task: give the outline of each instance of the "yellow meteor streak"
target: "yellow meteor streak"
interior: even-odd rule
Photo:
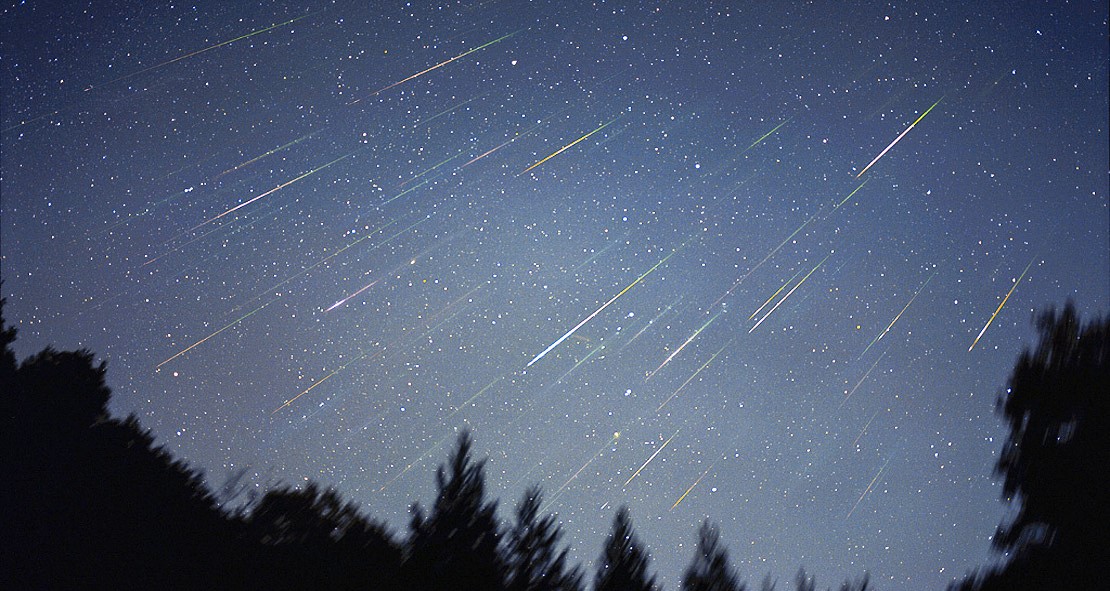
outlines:
[[[762,142],[777,131],[792,119],[791,117],[779,124],[770,131],[765,134],[758,139],[746,148],[741,154],[745,153],[753,148]]]
[[[656,412],[658,412],[675,397],[692,381],[718,357],[724,350],[726,348],[731,344],[734,339],[730,339],[717,351],[700,367],[662,403],[657,407]]]
[[[445,420],[449,420],[471,403],[491,388],[506,376],[503,375],[496,378],[489,383],[472,396],[448,415]]]
[[[733,293],[738,286],[778,252],[784,246],[789,242],[801,231],[808,225],[815,220],[820,213],[819,210],[804,222],[754,266],[744,275],[739,278],[726,292],[713,303],[713,306],[720,302]]]
[[[768,317],[800,287],[832,254],[828,255],[820,262],[808,273],[773,307],[748,331],[749,334],[755,330]]]
[[[927,115],[945,98],[943,96],[931,106],[908,127],[897,137],[857,175],[857,179],[864,174],[880,159]]]
[[[689,240],[662,259],[596,310],[581,321],[566,333],[538,354],[527,363],[526,367],[530,367],[563,342],[596,316],[661,266],[675,254],[689,243]]]
[[[715,314],[691,335],[687,338],[685,342],[673,352],[654,370],[649,373],[645,379],[648,380],[664,367],[684,349],[689,344],[704,330],[716,320],[723,312],[722,309]]]
[[[990,325],[994,320],[1029,270],[1036,258],[1035,256],[1030,261],[1009,291],[985,325],[969,348],[969,352],[974,348]]]
[[[432,452],[440,447],[448,439],[455,433],[448,433],[448,434],[426,450],[424,453],[407,465],[404,469],[385,484],[378,489],[378,492],[382,492],[389,486],[418,464]]]
[[[371,94],[370,96],[375,96],[404,83],[410,81],[467,56],[499,42],[514,36],[525,29],[520,29],[479,46],[466,51],[454,57],[434,65],[406,78],[391,84]],[[347,104],[352,105],[364,100],[360,98]]]
[[[663,451],[680,431],[680,428],[658,448],[634,473],[623,485],[625,488],[659,453]]]
[[[872,480],[848,513],[845,519],[850,518],[852,514],[866,495],[870,492],[885,470],[890,461],[889,457]]]
[[[698,477],[694,482],[679,498],[676,502],[672,505],[671,510],[675,509],[701,481],[714,467],[717,462],[716,461],[711,464],[709,468]]]
[[[584,135],[530,166],[517,175],[518,176],[525,174],[577,144],[583,141],[618,120],[621,117],[619,116],[603,124],[594,130]]]
[[[191,52],[146,68],[111,80],[98,86],[110,84],[136,76],[174,63],[248,38],[263,33],[291,24],[299,20],[312,16],[317,13],[315,13],[299,17],[245,34],[235,38],[212,45],[202,49]],[[94,89],[93,84],[84,89],[87,92]]]
[[[212,333],[196,342],[174,355],[158,364],[155,369],[156,371],[168,363],[181,356],[231,327],[237,324],[268,306],[279,298],[274,298],[267,302]]]
[[[876,367],[885,355],[887,351],[884,351],[875,361],[851,390],[846,395],[838,407],[838,410],[843,407],[845,403],[849,400],[856,390],[861,386],[864,381],[866,381],[870,374]]]
[[[904,307],[880,334],[868,345],[860,356],[861,357],[866,354],[871,347],[885,336],[910,306],[937,273],[938,272],[934,272],[917,291],[911,298]]]
[[[356,150],[302,174],[242,203],[227,210],[191,228],[190,231],[195,230],[221,218],[237,210],[261,199],[305,178],[313,175],[355,154],[359,150]]]

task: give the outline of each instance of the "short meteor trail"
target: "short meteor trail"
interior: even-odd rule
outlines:
[[[454,57],[434,65],[408,77],[393,83],[374,92],[369,96],[375,96],[411,80],[417,78],[476,52],[514,36],[525,29],[520,29],[479,46],[466,51]],[[364,100],[360,98],[347,104],[352,105]]]
[[[679,429],[658,448],[634,473],[629,479],[627,479],[623,486],[626,487],[659,453],[663,451],[680,431],[682,429]]]
[[[350,365],[367,357],[370,353],[366,351],[332,371],[322,378],[313,382],[310,386],[291,398],[285,401],[277,408],[270,412],[271,416],[288,407],[298,399],[305,395],[331,378],[345,370]],[[371,358],[372,359],[381,355],[386,351],[385,346],[376,352]]]
[[[1001,310],[1022,280],[1025,276],[1037,257],[1035,256],[1030,261],[990,318],[979,333],[969,348],[969,352],[974,348]]]
[[[807,226],[815,220],[820,213],[820,209],[797,228],[778,245],[773,249],[760,261],[746,273],[734,282],[732,286],[709,307],[715,306],[727,297],[745,280],[757,270]]]
[[[926,116],[942,101],[944,97],[941,97],[920,116],[898,136],[863,169],[856,177],[857,179],[864,174],[896,144]]]
[[[523,170],[517,176],[525,174],[577,144],[583,141],[618,120],[620,116],[612,119],[590,132],[584,135]]]
[[[555,503],[563,490],[574,480],[594,461],[604,453],[605,449],[618,442],[621,436],[621,432],[617,431],[607,443],[599,449],[597,453],[574,473],[566,482],[556,490],[552,497],[539,512],[544,514],[550,506]]]
[[[864,350],[860,357],[862,358],[872,346],[883,338],[891,329],[894,325],[908,309],[932,279],[938,272],[934,272],[924,283],[910,299],[904,307],[887,326]]]
[[[762,136],[746,148],[741,154],[745,153],[758,145],[777,131],[786,124],[792,120],[792,116],[776,126],[771,130]]]
[[[177,57],[120,77],[105,82],[98,85],[91,85],[83,89],[87,92],[99,86],[103,86],[124,80],[174,63],[251,37],[260,34],[282,27],[289,25],[299,20],[313,16],[313,14],[309,14],[267,27],[259,29],[232,39],[221,42]]]
[[[233,326],[241,322],[247,318],[260,311],[278,299],[280,297],[276,297],[258,307],[196,342],[174,355],[158,364],[155,369],[156,371],[168,363],[174,360]]]
[[[749,316],[748,320],[752,320],[769,304],[789,285],[803,272],[800,268],[797,273],[781,285],[782,286],[775,292],[756,310]]]
[[[856,194],[871,178],[866,179],[858,186],[848,195],[840,202],[835,206],[830,214],[838,209],[842,206]]]
[[[686,341],[673,352],[654,370],[649,373],[645,379],[648,380],[669,363],[674,358],[702,332],[709,326],[724,312],[720,310],[709,319],[691,335],[686,340]]]
[[[592,313],[586,317],[562,336],[547,347],[528,362],[526,367],[530,367],[571,336],[587,323],[661,266],[689,242],[689,241],[673,251],[657,263]]]
[[[821,267],[824,263],[832,254],[828,255],[820,262],[795,285],[782,299],[777,302],[775,306],[762,317],[748,332],[750,334],[768,317],[800,287],[817,269]]]
[[[845,396],[838,407],[838,410],[843,407],[845,403],[849,400],[854,393],[862,384],[869,377],[870,373],[874,370],[887,352],[885,350],[875,361],[855,385]]]
[[[291,147],[317,134],[323,130],[318,130],[309,133],[283,145],[272,149],[261,155],[250,159],[216,175],[213,180],[218,179],[223,176],[245,167],[269,156],[276,153]]]
[[[329,312],[341,306],[347,302],[375,285],[382,280],[379,278],[370,283],[353,293],[343,298],[324,310],[324,313]]]
[[[671,510],[675,509],[701,481],[715,466],[716,462],[715,460],[694,482],[679,498],[672,506]]]

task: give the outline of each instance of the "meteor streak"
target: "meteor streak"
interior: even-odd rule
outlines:
[[[356,150],[302,174],[242,203],[227,210],[195,226],[189,230],[191,232],[223,217],[237,210],[261,199],[305,178],[313,175],[355,154],[359,150]]]
[[[749,335],[752,332],[784,302],[829,258],[832,254],[828,255],[820,262],[808,273],[773,307],[748,331]]]
[[[834,207],[832,211],[834,212],[838,209],[854,196],[871,178],[866,179],[858,186],[846,197]]]
[[[685,342],[673,352],[654,370],[649,373],[645,379],[647,381],[670,362],[674,358],[705,329],[717,319],[724,311],[720,310],[715,314],[691,335],[687,338]]]
[[[283,145],[273,149],[261,155],[244,162],[220,173],[213,178],[213,180],[217,179],[225,175],[245,167],[271,155],[293,146],[317,134],[323,130],[318,130],[309,133]]]
[[[196,342],[174,355],[158,364],[155,369],[156,371],[168,363],[181,356],[231,327],[241,322],[252,315],[260,311],[278,299],[277,297],[267,302],[212,333]]]
[[[439,63],[408,77],[393,83],[371,94],[370,96],[376,96],[399,85],[412,80],[485,48],[500,42],[516,35],[525,29],[520,29],[479,46],[466,51],[454,57]],[[364,100],[360,98],[347,104],[352,105]]]
[[[773,256],[786,244],[815,219],[820,214],[819,210],[803,223],[777,246],[773,249],[760,261],[741,277],[720,297],[715,301],[711,307],[716,305],[733,293],[738,286]]]
[[[520,176],[532,170],[584,140],[618,120],[621,117],[619,116],[603,124],[594,130],[584,135],[530,166],[516,176]]]
[[[1009,291],[985,325],[971,345],[968,350],[970,352],[976,345],[1008,300],[1029,270],[1036,258],[1035,256],[1030,261]]]
[[[872,346],[884,337],[910,306],[937,273],[938,272],[934,272],[917,291],[911,298],[904,307],[888,325],[864,350],[860,357],[862,358]]]
[[[756,316],[772,301],[790,284],[801,274],[802,270],[800,269],[795,275],[782,284],[782,286],[771,296],[755,311],[749,316],[748,320],[752,320]]]
[[[379,278],[370,283],[353,293],[338,301],[328,308],[324,310],[324,313],[329,312],[341,306],[351,299],[357,296],[378,283],[381,279]]]
[[[619,298],[657,269],[689,243],[689,240],[658,262],[647,271],[627,286],[596,310],[581,321],[566,333],[547,347],[528,362],[526,367],[530,367],[576,332],[583,326],[599,314]]]
[[[856,509],[865,496],[869,493],[880,478],[890,461],[889,457],[872,480],[848,513],[845,519],[850,518],[852,514]]]
[[[671,510],[675,509],[686,497],[714,467],[717,462],[715,460],[704,473],[702,473],[694,482],[672,506]]]
[[[314,382],[307,388],[285,402],[271,412],[271,416],[285,408],[289,407],[295,401],[326,381],[345,370],[350,365],[365,358],[369,355],[369,351],[366,351],[331,372],[324,377]],[[383,348],[377,351],[371,359],[384,353],[387,348]]]
[[[675,397],[692,381],[717,358],[721,352],[731,344],[734,339],[730,339],[717,351],[680,386],[661,404],[657,407],[656,412],[658,412]]]
[[[558,488],[552,497],[540,511],[540,513],[546,513],[548,508],[557,500],[561,492],[574,480],[594,461],[604,453],[605,449],[616,443],[621,438],[621,432],[617,430],[609,441],[605,445],[601,447],[597,453],[574,473],[563,485]]]
[[[238,37],[215,44],[199,50],[194,51],[123,76],[113,79],[97,86],[103,86],[124,80],[174,63],[230,44],[256,35],[289,25],[299,20],[312,16],[317,13],[315,13],[299,17],[245,34]],[[91,85],[84,89],[87,92],[92,90],[96,87]]]
[[[838,407],[838,411],[842,407],[860,386],[869,376],[885,355],[887,351],[884,351],[875,361],[851,390],[846,395]]]
[[[762,142],[777,131],[792,119],[791,117],[774,127],[773,129],[762,136],[746,148],[741,154],[745,153],[753,148]]]
[[[680,431],[682,429],[679,429],[658,448],[634,473],[623,485],[625,488],[659,453],[663,451]]]
[[[912,129],[942,101],[944,97],[943,96],[931,106],[897,137],[864,168],[856,177],[858,179],[864,174]]]

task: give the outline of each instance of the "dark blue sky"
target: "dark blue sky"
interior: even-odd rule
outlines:
[[[1105,2],[996,4],[767,3],[739,8],[708,3],[528,2],[496,1],[452,4],[325,2],[153,6],[149,3],[23,4],[0,13],[3,70],[2,261],[8,320],[20,330],[19,350],[88,347],[108,361],[115,413],[135,413],[169,448],[220,483],[230,471],[249,466],[256,485],[318,479],[401,529],[409,502],[431,500],[434,472],[460,429],[472,429],[494,493],[508,509],[530,483],[541,482],[579,560],[596,557],[617,506],[627,503],[664,584],[676,589],[702,518],[716,521],[744,577],[789,576],[802,564],[825,586],[869,569],[879,589],[937,589],[989,558],[989,539],[1005,511],[990,472],[1005,435],[992,407],[1016,356],[1032,339],[1031,314],[1071,299],[1087,317],[1110,308],[1107,116],[1107,8]]]

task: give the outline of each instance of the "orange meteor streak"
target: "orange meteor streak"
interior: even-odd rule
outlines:
[[[522,171],[517,176],[525,174],[577,144],[583,141],[618,120],[620,115],[570,143],[544,158],[538,161]]]
[[[1016,281],[985,325],[969,348],[969,352],[973,349],[1007,302],[1029,270],[1036,258],[1035,256],[1025,268]]]

